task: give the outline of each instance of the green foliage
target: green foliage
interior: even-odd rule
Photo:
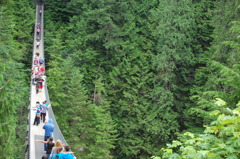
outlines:
[[[69,19],[71,16],[72,15],[70,10],[67,6],[68,2],[72,1],[70,0],[47,0],[45,3],[45,9],[46,13],[45,15],[48,20],[51,19],[51,21],[55,22],[56,27],[57,26],[60,26],[65,23],[69,21]]]
[[[196,66],[203,66],[206,64],[208,56],[209,56],[208,51],[210,45],[213,40],[212,34],[214,29],[211,23],[212,21],[212,17],[210,13],[214,6],[214,2],[213,1],[205,0],[198,0],[193,3],[195,8],[194,10],[194,14],[196,25],[196,27],[193,33],[194,35],[194,44],[192,47],[194,52],[197,57],[198,55],[198,65]]]
[[[217,109],[216,108],[211,102],[214,98],[219,97],[223,98],[224,99],[228,102],[230,106],[232,106],[238,102],[239,98],[239,86],[238,82],[237,82],[240,78],[238,71],[238,69],[232,68],[225,66],[218,62],[214,61],[212,61],[212,63],[208,65],[212,72],[209,76],[208,80],[203,87],[198,87],[199,91],[198,95],[191,96],[193,100],[195,100],[198,107],[190,109],[190,113],[192,113],[201,117],[205,119],[205,122],[208,122],[208,116],[205,115],[209,112],[207,111],[209,111]],[[211,91],[207,90],[211,88]],[[212,117],[210,117],[211,121]],[[202,68],[201,71],[203,70]]]
[[[20,62],[22,59],[25,51],[22,46],[25,46],[24,42],[18,40],[19,35],[14,32],[17,30],[16,21],[17,18],[14,12],[15,3],[11,1],[7,2],[7,0],[4,5],[0,5],[0,18],[1,22],[0,25],[0,117],[0,154],[1,152],[0,158],[5,158],[9,159],[14,158],[24,158],[25,139],[26,123],[26,119],[27,111],[26,105],[28,101],[28,91],[29,93],[28,83],[24,81],[26,81],[26,74],[24,73],[25,69],[23,63]],[[29,31],[25,30],[29,35]]]
[[[164,153],[161,158],[168,158],[185,159],[196,158],[200,159],[211,158],[231,158],[236,159],[240,157],[239,151],[240,137],[239,133],[240,129],[239,124],[240,115],[239,102],[236,108],[232,109],[226,106],[226,102],[220,99],[216,99],[215,105],[224,110],[217,113],[212,112],[211,115],[216,115],[218,119],[212,121],[210,125],[206,126],[205,130],[203,134],[195,134],[188,132],[183,135],[179,137],[179,140],[174,141],[170,144],[167,144],[167,149],[163,148]],[[225,113],[227,110],[228,114]]]
[[[86,90],[82,84],[83,76],[80,72],[79,69],[74,66],[74,61],[69,57],[62,62],[59,68],[64,75],[64,78],[61,78],[61,89],[55,87],[51,87],[53,93],[55,90],[60,91],[68,96],[53,96],[53,98],[58,98],[58,106],[53,107],[58,122],[62,131],[68,142],[71,146],[76,156],[81,156],[81,158],[91,159],[92,158],[112,158],[110,153],[110,149],[114,148],[113,143],[115,138],[114,133],[115,135],[114,125],[109,112],[109,104],[105,101],[103,96],[104,92],[104,88],[99,83],[97,88],[98,100],[99,101],[97,105],[91,103],[91,102],[86,94]],[[51,68],[50,71],[51,74]]]
[[[132,158],[138,156],[141,151],[150,153],[156,149],[149,150],[150,145],[154,144],[154,138],[158,133],[159,129],[158,124],[154,126],[154,122],[157,123],[152,116],[151,112],[153,111],[152,105],[148,102],[150,99],[150,93],[148,88],[146,87],[151,80],[147,75],[148,71],[146,66],[147,62],[142,56],[142,61],[135,63],[131,62],[134,58],[126,60],[117,66],[110,74],[110,78],[112,79],[110,84],[112,88],[109,92],[112,96],[111,112],[113,117],[118,123],[120,137],[118,141],[118,145],[120,150],[118,150],[118,157],[121,158],[126,155],[127,157]],[[135,84],[138,87],[130,87]],[[142,96],[139,99],[138,95]]]
[[[207,124],[216,119],[216,115],[225,110],[209,102],[217,97],[221,97],[233,107],[238,101],[239,84],[235,81],[239,81],[238,48],[237,0],[218,2],[205,0],[197,1],[184,0],[142,1],[131,0],[127,1],[106,0],[100,1],[73,0],[59,1],[49,0],[46,4],[46,27],[47,59],[49,59],[48,83],[53,104],[57,107],[56,112],[62,128],[78,154],[87,158],[107,157],[124,158],[147,158],[153,154],[160,155],[160,149],[163,145],[176,137],[176,133],[187,128],[197,130],[203,123]],[[118,136],[114,146],[111,133],[107,133],[106,138],[101,138],[107,128],[106,123],[113,121],[116,123]],[[108,147],[102,151],[98,147],[106,139]],[[172,158],[177,158],[179,154],[172,154]],[[111,148],[112,155],[108,155]],[[84,150],[78,153],[79,148]],[[229,114],[228,109],[224,113]],[[74,114],[73,120],[70,114]],[[214,110],[211,115],[207,115]]]
[[[56,106],[60,106],[62,101],[66,96],[66,95],[63,89],[64,81],[64,80],[68,77],[64,76],[64,69],[61,64],[63,61],[63,59],[61,53],[64,48],[64,46],[62,46],[62,42],[60,38],[60,34],[57,34],[55,38],[51,40],[52,45],[46,49],[46,52],[48,52],[48,54],[50,62],[48,62],[48,64],[49,70],[48,68],[47,73],[48,78],[47,80],[48,84],[49,92],[51,99],[53,98],[52,105]]]
[[[193,93],[192,100],[195,102],[196,106],[189,109],[189,114],[194,115],[197,123],[203,123],[207,124],[215,117],[210,117],[207,115],[209,111],[215,110],[216,106],[211,103],[214,98],[219,97],[223,99],[228,103],[230,107],[234,107],[240,99],[239,96],[239,85],[237,81],[239,80],[239,63],[238,65],[239,57],[239,42],[238,38],[239,34],[238,24],[239,18],[235,13],[238,12],[238,1],[227,2],[221,3],[215,2],[216,8],[211,12],[214,16],[213,20],[215,28],[213,36],[214,40],[212,45],[209,50],[213,58],[208,59],[206,63],[206,67],[202,67],[198,69],[195,78],[196,86],[191,89],[192,95]],[[234,6],[230,11],[230,7]],[[199,117],[197,120],[196,116]]]
[[[224,64],[226,64],[231,67],[232,65],[237,63],[239,60],[239,54],[237,50],[228,46],[224,45],[225,41],[235,41],[236,43],[236,33],[231,30],[235,28],[231,29],[233,20],[234,21],[239,21],[240,19],[238,15],[239,15],[239,1],[235,0],[230,1],[220,2],[215,2],[215,7],[217,8],[212,11],[213,20],[211,24],[215,27],[213,36],[214,40],[211,46],[210,50],[212,53],[212,59],[213,59]]]
[[[181,115],[189,104],[189,90],[193,82],[194,66],[196,65],[196,61],[195,55],[192,49],[195,40],[193,39],[195,27],[196,25],[194,21],[195,16],[194,14],[194,9],[190,0],[179,1],[172,0],[170,1],[161,1],[158,8],[151,10],[151,20],[153,24],[153,28],[152,34],[156,41],[155,50],[153,56],[152,68],[155,76],[153,80],[154,87],[152,91],[152,97],[154,102],[154,106],[158,112],[154,112],[162,122],[165,123],[162,127],[166,127],[169,129],[161,129],[161,136],[163,137],[162,142],[165,142],[170,139],[173,139],[175,132],[179,131],[179,128],[184,129],[186,120],[184,115]]]

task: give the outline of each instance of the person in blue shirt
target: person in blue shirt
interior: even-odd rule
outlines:
[[[38,100],[36,103],[36,106],[31,108],[36,108],[36,113],[33,125],[37,125],[38,126],[40,122],[40,116],[41,110],[40,103]]]
[[[48,123],[46,123],[43,127],[44,130],[45,128],[44,141],[47,141],[48,139],[48,138],[52,137],[52,134],[54,130],[54,126],[52,122],[52,120],[53,119],[49,118]],[[46,151],[46,144],[44,144],[44,151]]]
[[[40,122],[40,109],[37,109],[34,121],[33,125],[37,125],[38,126]],[[39,107],[38,106],[38,108],[39,108]]]
[[[41,57],[40,56],[39,63],[41,66],[44,62],[44,59]]]
[[[70,147],[71,146],[67,145],[65,146],[64,147],[64,152],[58,154],[59,158],[60,159],[74,159],[74,155],[73,157],[72,152],[70,152]]]
[[[48,102],[47,101],[46,99],[44,102],[44,103],[47,107],[50,106]]]

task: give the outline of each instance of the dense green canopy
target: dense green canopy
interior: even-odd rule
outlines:
[[[112,158],[117,159],[144,159],[153,156],[173,157],[180,156],[191,146],[190,142],[197,136],[207,135],[214,125],[212,121],[218,121],[216,116],[209,115],[209,112],[219,111],[223,113],[229,110],[234,110],[240,98],[240,74],[240,49],[239,37],[240,33],[239,0],[220,1],[200,0],[153,0],[149,1],[127,0],[47,0],[44,5],[45,43],[46,73],[48,77],[48,85],[51,102],[59,125],[66,139],[78,158],[87,159],[97,158],[102,159]],[[25,136],[29,89],[34,24],[35,20],[35,2],[26,0],[5,0],[0,2],[0,122],[0,158],[24,158]],[[228,108],[220,109],[214,102],[215,98],[220,98],[228,103]],[[217,136],[213,137],[224,145],[233,140],[227,138],[223,141]],[[234,158],[233,153],[227,153],[222,156],[218,154],[213,154],[225,158]],[[203,151],[209,151],[217,146],[213,142],[209,149]],[[186,131],[190,139],[185,139],[183,135]],[[229,130],[229,136],[233,130],[227,127],[224,133]],[[208,129],[204,131],[203,125],[210,125]],[[181,144],[184,149],[176,149]],[[232,152],[238,151],[234,146]],[[197,144],[205,144],[198,140]],[[190,158],[197,157],[189,154]]]

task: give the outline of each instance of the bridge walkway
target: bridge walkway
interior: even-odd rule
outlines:
[[[31,83],[30,86],[30,103],[29,107],[28,138],[28,142],[26,159],[41,159],[43,155],[46,155],[44,151],[44,144],[42,143],[37,142],[34,140],[44,140],[44,131],[43,127],[44,123],[40,122],[39,126],[33,125],[35,117],[36,112],[36,108],[32,108],[36,106],[36,102],[38,101],[41,103],[46,100],[49,104],[49,109],[47,113],[46,120],[47,122],[49,118],[52,118],[54,126],[54,130],[53,135],[54,140],[60,139],[61,140],[63,144],[67,144],[60,130],[52,110],[51,104],[48,93],[47,84],[47,78],[46,78],[43,84],[43,88],[41,92],[37,93],[36,90],[36,86]],[[37,3],[36,6],[36,19],[35,24],[33,45],[32,62],[32,69],[34,66],[33,61],[37,51],[40,54],[39,57],[43,57],[45,60],[44,55],[44,4],[42,3]],[[40,26],[41,31],[37,34],[37,25]],[[39,41],[40,39],[40,44],[38,48],[36,43],[38,39]],[[43,65],[43,66],[45,70],[45,61]],[[41,9],[41,13],[40,15],[40,11]]]

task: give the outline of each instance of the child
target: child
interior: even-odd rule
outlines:
[[[40,112],[41,111],[37,110],[35,118],[33,125],[37,125],[38,126],[40,122]]]
[[[36,106],[32,108],[37,108],[36,114],[33,125],[37,125],[38,126],[40,122],[40,114],[41,110],[40,106],[40,102],[37,101],[36,104]]]

